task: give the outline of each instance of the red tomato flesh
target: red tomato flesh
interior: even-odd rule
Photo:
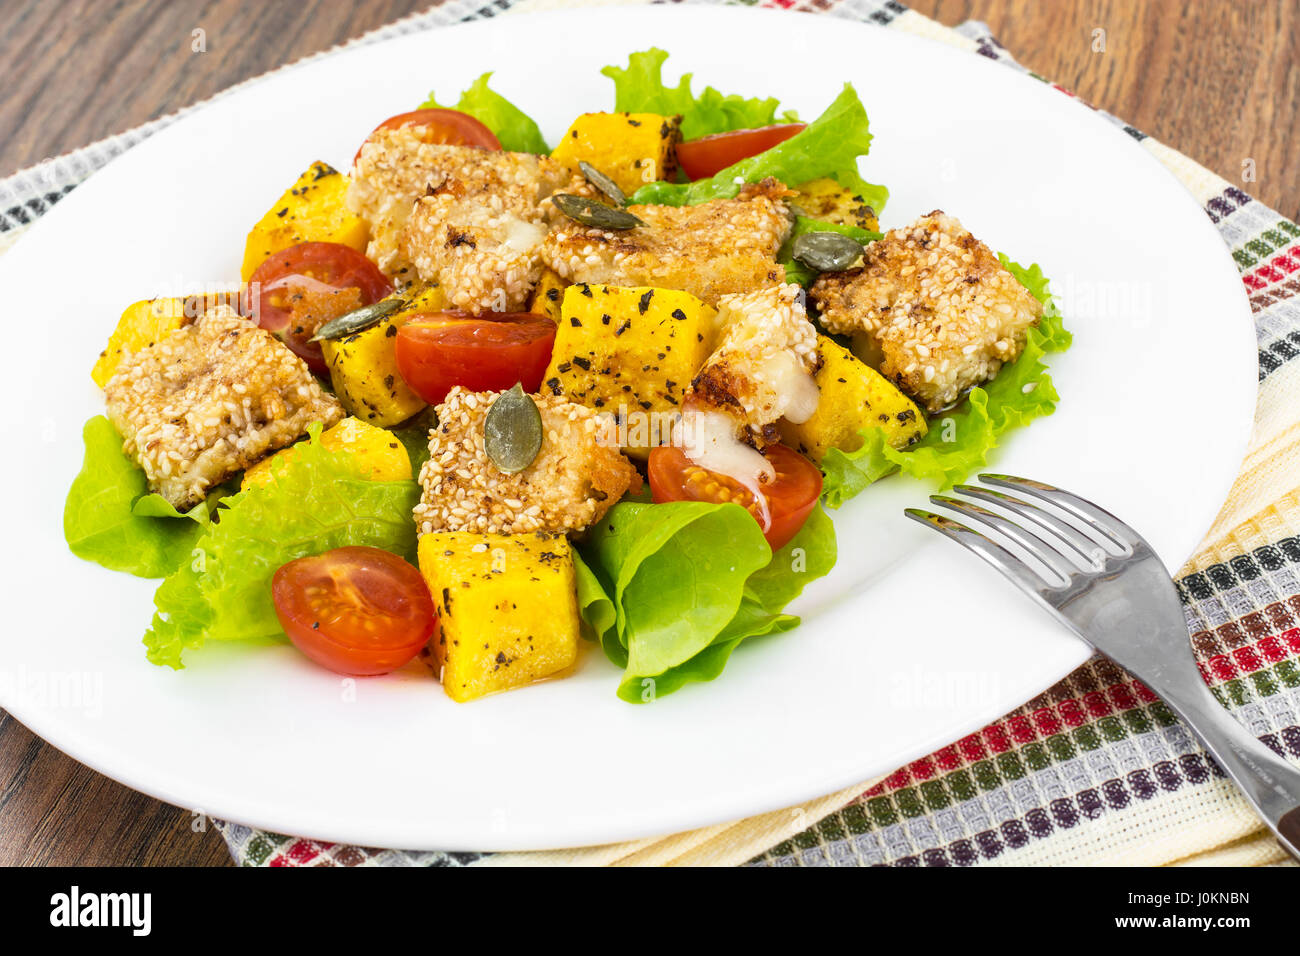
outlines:
[[[368,676],[386,673],[407,664],[431,638],[436,626],[436,612],[423,578],[415,568],[395,555],[378,548],[353,546],[291,561],[276,571],[272,583],[272,596],[281,625],[297,648],[318,664],[343,675]]]
[[[819,468],[807,458],[785,445],[773,444],[762,451],[776,472],[776,480],[764,486],[771,523],[764,534],[774,553],[791,540],[803,525],[822,492],[823,477]],[[653,500],[657,503],[676,501],[734,502],[746,508],[762,526],[759,508],[752,493],[730,477],[705,469],[689,461],[679,446],[657,446],[649,452],[648,471]]]
[[[776,124],[758,129],[743,129],[706,136],[696,140],[679,144],[676,149],[677,158],[680,166],[689,179],[694,180],[708,178],[736,163],[763,152],[803,131],[806,127],[805,123]]]
[[[366,142],[381,130],[413,126],[420,126],[420,136],[423,142],[431,144],[462,145],[476,146],[495,151],[502,150],[500,142],[488,127],[474,117],[459,111],[440,108],[429,108],[399,114],[386,120],[373,130]],[[361,151],[360,147],[357,153],[359,158]]]
[[[392,293],[392,285],[386,276],[364,255],[345,245],[327,242],[303,242],[268,257],[255,271],[249,281],[254,321],[273,334],[305,361],[314,373],[324,376],[328,371],[319,343],[309,341],[324,322],[359,307],[373,303]]]
[[[395,356],[399,374],[419,397],[433,406],[441,403],[452,388],[459,385],[473,391],[502,391],[520,383],[525,392],[537,392],[550,359],[557,327],[549,317],[526,313],[486,313],[477,317],[457,312],[442,312],[416,316],[397,330]]]

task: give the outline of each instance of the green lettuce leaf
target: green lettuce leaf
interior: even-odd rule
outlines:
[[[193,560],[166,578],[155,595],[156,614],[144,640],[150,662],[181,668],[183,651],[200,647],[207,640],[284,639],[271,598],[271,577],[286,562],[348,545],[374,545],[414,560],[416,537],[411,512],[420,494],[416,481],[380,482],[366,480],[352,456],[334,454],[319,443],[320,425],[311,427],[309,440],[298,445],[294,456],[275,465],[275,481],[225,498],[219,521],[211,525],[192,547]]]
[[[148,578],[165,577],[187,560],[208,523],[209,503],[205,502],[184,516],[159,496],[149,493],[144,472],[123,452],[122,439],[106,416],[97,416],[87,421],[82,431],[85,449],[82,469],[76,477],[66,497],[63,521],[65,538],[72,553],[110,569]],[[176,517],[193,517],[193,521],[167,520]]]
[[[488,87],[492,72],[485,72],[461,95],[454,108],[475,117],[485,125],[496,135],[504,150],[542,154],[549,153],[549,148],[536,122],[529,117],[509,101]],[[432,91],[419,108],[441,108]]]
[[[777,122],[797,122],[797,115],[789,110],[777,117],[779,102],[776,98],[745,98],[735,94],[724,95],[713,87],[706,87],[698,96],[691,91],[692,74],[684,74],[675,88],[666,86],[662,78],[662,66],[670,54],[657,47],[646,51],[631,53],[627,67],[607,66],[600,71],[615,82],[615,111],[656,113],[665,116],[681,115],[681,134],[686,141],[726,131],[763,127]]]
[[[824,478],[823,500],[832,507],[837,507],[878,479],[897,470],[935,485],[941,490],[961,482],[986,465],[1001,436],[1012,428],[1023,426],[1054,411],[1059,397],[1043,359],[1047,353],[1065,351],[1073,339],[1065,327],[1046,278],[1037,264],[1025,267],[1000,254],[1001,263],[1045,306],[1040,322],[1028,331],[1025,349],[1016,361],[1004,366],[991,382],[971,390],[966,402],[957,410],[930,420],[930,432],[919,442],[900,451],[888,446],[880,429],[864,429],[862,447],[849,453],[833,448],[821,462]]]
[[[866,111],[852,86],[848,83],[835,101],[800,133],[760,154],[741,161],[709,178],[681,184],[658,182],[641,187],[628,201],[633,204],[653,203],[680,206],[736,196],[742,184],[757,182],[769,176],[789,185],[798,185],[820,177],[834,176],[841,184],[862,182],[856,171],[858,158],[868,152],[872,138]],[[862,194],[872,196],[871,203],[878,213],[884,204],[881,196],[888,193],[863,183]]]
[[[656,505],[623,501],[591,531],[580,549],[579,601],[585,621],[611,661],[626,670],[617,693],[628,702],[645,702],[675,691],[690,681],[710,681],[721,673],[732,651],[746,638],[790,630],[799,619],[780,612],[810,581],[827,573],[835,562],[835,529],[819,507],[792,541],[773,557],[752,517],[738,505],[683,502]]]

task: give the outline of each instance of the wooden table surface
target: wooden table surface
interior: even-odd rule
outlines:
[[[1300,216],[1300,4],[1293,0],[1199,2],[1164,0],[915,0],[911,8],[950,25],[972,18],[984,20],[1019,61],[1185,153],[1291,217]],[[428,6],[431,0],[363,0],[354,4],[321,0],[172,0],[166,4],[139,0],[0,0],[0,176],[175,110],[248,78]],[[230,863],[220,836],[184,811],[145,797],[90,770],[52,748],[0,710],[0,864],[119,864],[224,865]],[[207,52],[191,52],[193,30],[204,30]],[[1242,182],[1243,168],[1251,160],[1256,180]],[[1104,51],[1095,50],[1099,31],[1104,31]]]

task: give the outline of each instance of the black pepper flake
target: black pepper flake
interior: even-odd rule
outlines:
[[[580,293],[586,297],[591,298],[593,297],[593,294],[589,284],[584,284],[579,289]]]
[[[394,376],[391,374],[385,377],[384,382],[385,387],[391,389],[394,383]]]
[[[561,373],[566,373],[571,370],[572,366],[569,362],[564,362],[557,366],[557,371]]]
[[[579,328],[583,326],[579,318],[575,316],[570,316],[570,322],[572,327]]]
[[[281,218],[285,216],[288,212],[288,207],[286,207],[276,212],[276,216]]]
[[[632,321],[627,320],[616,329],[613,334],[616,337],[620,336],[629,329]]]
[[[644,315],[650,306],[651,300],[654,294],[654,290],[649,290],[640,297],[638,304],[638,307],[640,314]]]
[[[562,390],[560,380],[557,376],[547,380],[546,384],[550,387],[553,393],[558,396],[562,394]]]
[[[638,402],[638,403],[643,409],[648,410],[652,408],[652,402],[643,400]]]
[[[571,359],[574,364],[581,368],[585,371],[589,371],[591,367],[591,361],[581,356],[575,356]]]
[[[679,308],[674,310],[671,314],[673,318],[682,321],[687,320],[687,316],[682,309]]]
[[[396,337],[398,330],[396,325],[389,324],[385,332],[385,337]]]
[[[608,314],[603,314],[601,317],[602,324],[607,325],[611,324],[611,316]]]
[[[560,298],[560,290],[557,288],[551,288],[546,291],[546,298],[552,302],[558,302]]]

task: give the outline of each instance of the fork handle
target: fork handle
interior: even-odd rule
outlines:
[[[1141,675],[1143,682],[1169,706],[1193,731],[1253,806],[1287,852],[1300,861],[1300,772],[1256,738],[1220,704],[1206,685],[1190,655],[1155,658],[1136,647],[1132,654],[1118,653],[1112,655],[1116,662]],[[1175,646],[1171,641],[1156,642],[1166,647]],[[1176,639],[1186,641],[1184,630]]]

